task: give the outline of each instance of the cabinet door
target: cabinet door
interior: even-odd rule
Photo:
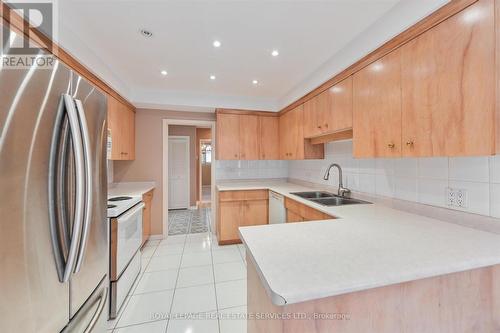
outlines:
[[[304,123],[303,122],[304,130],[304,137],[308,138],[317,136],[322,133],[319,119],[318,120],[319,114],[319,96],[317,96],[312,98],[304,103],[303,119]]]
[[[239,127],[240,129],[239,140],[240,160],[259,160],[259,117],[255,115],[240,115],[239,118]],[[232,144],[238,144],[236,142]]]
[[[354,74],[353,83],[353,149],[355,157],[394,157],[401,156],[401,51],[398,49]]]
[[[241,221],[241,226],[246,226],[261,225],[268,224],[268,200],[249,200],[242,202],[243,212],[243,217]]]
[[[290,159],[290,134],[289,130],[290,124],[290,111],[284,114],[279,117],[279,140],[280,160],[286,160]]]
[[[304,143],[303,120],[303,105],[301,105],[296,108],[288,112],[290,115],[288,128],[289,142],[288,148],[289,152],[289,159],[296,160],[304,159]]]
[[[260,130],[259,132],[260,136],[259,141],[260,145],[259,150],[261,160],[280,160],[279,147],[279,117],[274,117],[260,116]]]
[[[338,83],[329,89],[326,93],[328,98],[328,102],[324,112],[323,113],[323,122],[322,127],[326,133],[345,129],[352,128],[353,124],[353,102],[352,79],[352,75],[346,79]]]
[[[121,140],[120,118],[120,114],[119,103],[114,97],[109,96],[107,97],[108,109],[107,122],[108,128],[111,134],[112,142],[111,156],[111,160],[118,160],[122,159],[122,151],[120,146]]]
[[[402,48],[402,102],[403,156],[442,156],[487,155],[495,153],[494,140],[495,77],[494,13],[493,2],[479,1],[406,44]]]
[[[217,159],[222,160],[236,160],[240,159],[240,149],[239,145],[240,139],[239,130],[240,132],[239,123],[239,116],[232,114],[217,114]]]
[[[124,160],[135,160],[135,113],[133,110],[122,104],[123,108],[122,114],[124,119],[123,130],[124,130],[122,134],[123,138],[123,144]]]
[[[238,229],[243,217],[242,205],[243,201],[229,201],[227,202],[219,202],[219,218],[220,228],[219,226],[220,233],[219,238],[219,242],[239,240]]]

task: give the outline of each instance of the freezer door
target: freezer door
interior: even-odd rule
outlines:
[[[66,328],[61,333],[88,333],[92,332],[97,333],[106,332],[107,326],[107,318],[109,302],[109,282],[106,275],[100,282],[96,289],[73,317]]]
[[[62,93],[69,92],[70,82],[70,72],[57,62],[53,69],[7,69],[0,67],[0,251],[0,332],[58,332],[67,325],[69,318],[69,283],[60,283],[60,274],[64,269],[65,254],[63,245],[60,247],[61,253],[56,253],[52,250],[58,246],[51,241],[51,223],[49,217],[49,201],[48,197],[49,179],[49,158],[51,150],[51,144]],[[60,243],[64,243],[61,236]]]
[[[85,150],[85,164],[90,166],[90,173],[86,172],[86,178],[90,183],[86,189],[91,192],[86,194],[85,198],[91,201],[85,204],[85,211],[84,226],[88,224],[88,228],[82,228],[82,234],[78,256],[75,265],[75,270],[70,282],[70,316],[73,317],[96,288],[108,271],[109,260],[108,233],[108,222],[106,213],[107,195],[107,183],[106,152],[107,126],[106,120],[107,114],[107,103],[105,95],[78,75],[73,74],[72,95],[76,102],[77,108],[85,125],[81,124],[82,128],[82,139]]]

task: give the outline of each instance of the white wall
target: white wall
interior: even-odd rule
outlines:
[[[219,180],[246,179],[281,178],[288,178],[288,161],[242,161],[236,160],[234,161],[215,161],[216,173],[216,179]]]
[[[454,208],[455,209],[500,218],[500,156],[488,157],[442,158],[412,158],[390,159],[353,159],[352,154],[352,141],[328,143],[325,147],[325,160],[291,161],[289,165],[289,177],[315,183],[338,186],[338,176],[332,168],[330,180],[325,182],[322,178],[329,164],[335,162],[342,166],[344,173],[344,186],[356,191],[411,201],[442,207],[447,207],[446,194],[446,187],[466,189],[468,193],[468,208]]]

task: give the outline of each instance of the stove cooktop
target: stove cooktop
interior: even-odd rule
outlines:
[[[143,200],[141,196],[114,196],[114,197],[108,197],[107,218],[115,218],[119,216]]]

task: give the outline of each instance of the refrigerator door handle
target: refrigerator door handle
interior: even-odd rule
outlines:
[[[55,258],[57,272],[60,282],[64,282],[64,277],[66,257],[65,253],[68,253],[69,239],[68,227],[65,223],[67,220],[66,201],[64,197],[64,177],[66,158],[66,154],[69,140],[68,125],[67,118],[65,118],[65,107],[64,98],[61,96],[58,106],[50,150],[49,165],[49,178],[48,191],[49,211],[50,233],[53,251]]]
[[[91,333],[94,328],[105,307],[108,295],[108,289],[106,286],[99,297],[99,304],[95,313],[89,324],[85,330],[84,333]]]
[[[83,145],[83,151],[85,174],[85,193],[84,216],[82,230],[82,235],[75,267],[74,273],[78,273],[81,267],[84,257],[92,216],[92,204],[93,200],[92,191],[92,159],[90,137],[82,102],[76,98],[74,101],[80,123]]]
[[[85,195],[84,181],[85,177],[84,172],[85,167],[84,164],[82,139],[79,119],[73,98],[68,94],[63,94],[64,103],[68,117],[70,131],[73,144],[76,177],[75,178],[75,204],[73,228],[68,256],[63,277],[63,283],[68,281],[73,270],[78,250],[84,215],[84,193]]]

